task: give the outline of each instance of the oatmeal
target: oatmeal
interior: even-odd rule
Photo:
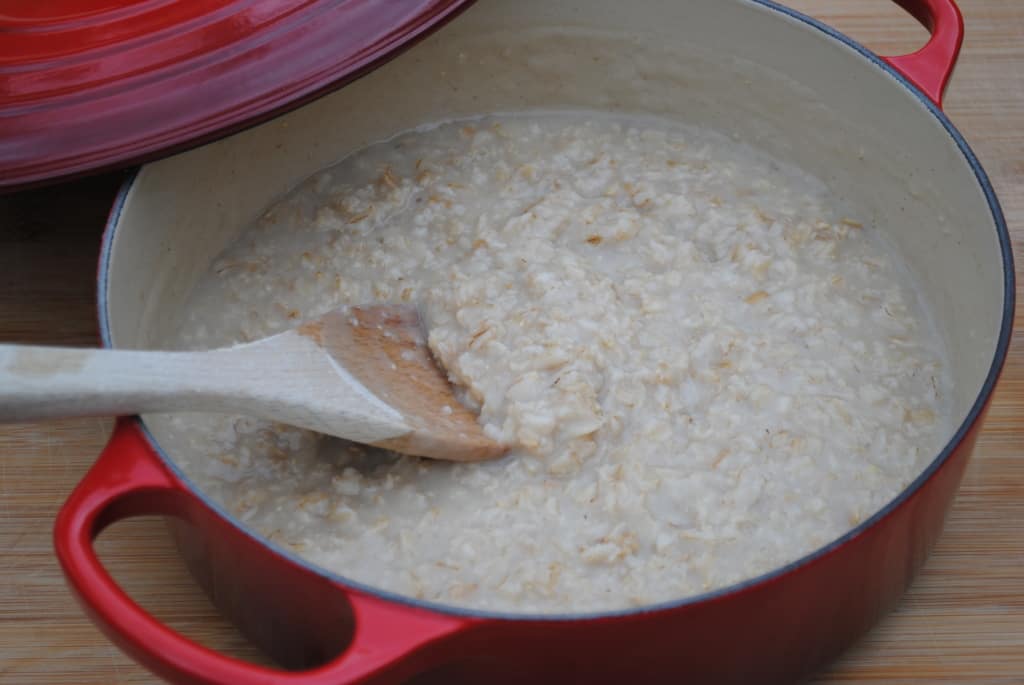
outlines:
[[[247,525],[327,569],[361,582],[413,597],[492,611],[557,612],[624,608],[675,599],[727,585],[780,566],[836,538],[878,510],[920,472],[950,434],[950,383],[940,343],[898,260],[872,226],[862,226],[817,180],[720,135],[654,120],[626,120],[593,114],[535,114],[481,118],[415,131],[373,146],[310,179],[266,212],[214,265],[192,298],[182,326],[180,347],[203,348],[250,340],[283,330],[342,304],[415,302],[427,323],[431,348],[490,435],[514,447],[503,460],[477,464],[445,463],[396,455],[248,417],[200,415],[151,416],[149,422],[190,478]]]

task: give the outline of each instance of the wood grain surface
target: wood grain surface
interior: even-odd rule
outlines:
[[[897,610],[839,660],[814,678],[814,683],[869,682],[1024,683],[1024,337],[1018,334],[977,451],[937,550]],[[100,451],[111,422],[92,419],[0,428],[0,683],[14,685],[66,684],[97,685],[154,683],[156,679],[110,645],[84,616],[65,587],[51,548],[51,527],[57,509]],[[94,274],[103,220],[121,178],[119,173],[0,198],[0,341],[82,345],[95,344]],[[1018,246],[1024,243],[1024,2],[1020,0],[959,0],[967,22],[967,37],[961,61],[947,97],[947,112],[972,144],[993,180]],[[198,641],[242,658],[262,660],[215,612],[194,586],[170,544],[161,520],[139,519],[115,525],[100,540],[101,555],[127,591],[154,614]],[[789,0],[789,4],[824,20],[883,54],[900,54],[922,43],[926,33],[888,0]]]

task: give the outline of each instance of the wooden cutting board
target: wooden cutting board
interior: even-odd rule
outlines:
[[[1024,336],[1018,335],[976,454],[937,550],[897,610],[813,682],[875,682],[1024,683]],[[0,427],[0,683],[14,685],[100,685],[154,683],[154,678],[109,644],[80,611],[63,584],[49,538],[55,512],[102,447],[110,425],[108,420],[77,420],[38,426]],[[57,344],[95,344],[94,277],[101,228],[121,176],[115,174],[0,199],[0,340]],[[1017,244],[1024,243],[1024,3],[1020,0],[960,0],[967,22],[967,42],[947,100],[947,111],[975,149],[996,186]],[[159,520],[142,519],[118,524],[104,534],[99,545],[103,557],[126,590],[144,606],[177,629],[207,645],[244,658],[261,659],[213,610],[184,571]],[[818,17],[886,55],[908,51],[922,42],[926,33],[888,0],[790,0],[789,4]]]

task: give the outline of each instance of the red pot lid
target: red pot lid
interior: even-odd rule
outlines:
[[[0,189],[10,189],[153,158],[213,139],[294,107],[355,78],[456,13],[472,0],[36,0],[0,3]]]

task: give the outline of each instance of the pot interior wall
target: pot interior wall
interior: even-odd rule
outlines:
[[[908,261],[943,332],[953,361],[958,419],[966,415],[991,365],[1002,314],[1002,262],[991,213],[973,172],[949,134],[920,101],[883,70],[848,47],[794,18],[746,0],[644,0],[626,4],[614,0],[491,0],[477,4],[445,28],[369,76],[288,115],[225,140],[144,167],[125,201],[112,247],[107,307],[115,346],[160,348],[192,286],[220,251],[267,206],[307,176],[367,144],[424,123],[494,111],[577,108],[653,114],[716,128],[796,163],[825,180],[859,216],[880,229]]]

